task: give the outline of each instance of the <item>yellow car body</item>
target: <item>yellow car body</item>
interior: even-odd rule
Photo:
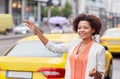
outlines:
[[[110,52],[113,53],[120,53],[120,28],[110,28],[106,30],[103,34],[100,39],[100,44],[104,46],[107,46]]]
[[[65,70],[65,66],[67,57],[67,53],[63,53],[63,54],[59,56],[60,55],[56,56],[56,55],[52,57],[38,57],[40,56],[33,57],[37,54],[36,52],[39,52],[40,54],[39,50],[34,50],[34,46],[35,47],[39,48],[40,47],[36,46],[39,40],[37,36],[28,36],[30,37],[26,37],[18,41],[9,49],[0,57],[0,79],[17,79],[21,78],[36,79],[64,79]],[[61,42],[70,42],[72,38],[77,37],[79,37],[75,34],[44,34],[49,40]],[[15,56],[15,54],[8,54],[10,53],[12,49],[13,53],[14,53],[16,49],[20,48],[20,45],[18,48],[17,47],[16,45],[18,45],[23,43],[28,43],[31,42],[29,46],[32,48],[27,48],[27,50],[26,53],[30,53],[28,51],[32,49],[35,52],[32,55],[32,56],[20,56],[23,50],[20,52],[16,52],[19,53],[19,56]],[[105,76],[107,77],[110,70],[110,64],[112,60],[112,54],[111,56],[110,52],[106,51],[106,66],[105,70],[106,70]],[[45,50],[43,49],[45,48],[43,44],[43,48],[44,47],[42,50],[40,49],[40,51]],[[13,50],[14,47],[16,47],[16,48],[14,51]],[[22,47],[26,46],[24,44],[21,47]],[[34,45],[34,41],[38,41],[35,43]],[[24,49],[26,50],[26,48]],[[6,56],[7,55],[9,56]]]

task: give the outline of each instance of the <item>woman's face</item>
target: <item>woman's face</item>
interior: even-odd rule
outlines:
[[[90,25],[88,21],[81,21],[78,23],[78,27],[77,32],[80,37],[80,38],[85,39],[91,39],[92,37],[92,35],[95,31]]]

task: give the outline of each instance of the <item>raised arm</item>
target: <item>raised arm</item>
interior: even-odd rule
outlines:
[[[27,20],[24,21],[29,28],[37,35],[44,45],[46,45],[48,43],[48,39],[40,32],[38,27],[33,23]]]

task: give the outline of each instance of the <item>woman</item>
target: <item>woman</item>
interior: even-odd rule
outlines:
[[[100,19],[93,15],[80,14],[78,15],[77,15],[73,21],[73,29],[80,37],[81,38],[76,38],[71,41],[70,43],[66,44],[55,44],[51,41],[50,41],[45,37],[43,35],[35,25],[29,21],[25,21],[25,22],[30,29],[34,31],[43,43],[49,50],[59,53],[68,52],[68,57],[66,67],[66,72],[65,79],[104,79],[105,67],[105,51],[104,47],[95,42],[92,38],[93,38],[93,35],[98,34],[99,34],[100,30],[102,25]]]

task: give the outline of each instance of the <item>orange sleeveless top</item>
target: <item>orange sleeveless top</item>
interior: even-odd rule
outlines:
[[[77,54],[79,48],[81,44],[81,43],[76,46],[70,56],[70,70],[71,68],[70,73],[70,79],[85,79],[85,75],[87,64],[88,55],[90,48],[93,43],[93,41],[90,42],[86,45],[85,46],[81,51]]]

